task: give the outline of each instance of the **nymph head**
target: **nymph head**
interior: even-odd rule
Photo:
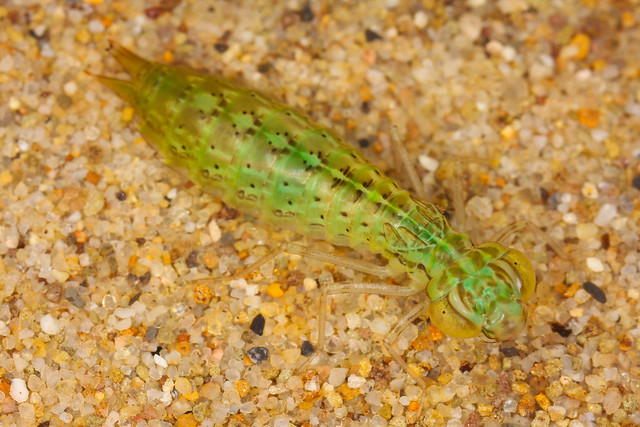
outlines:
[[[513,338],[521,331],[526,322],[526,309],[522,303],[529,299],[535,290],[536,282],[534,268],[526,256],[518,250],[507,248],[497,243],[488,243],[477,247],[464,254],[460,259],[432,279],[427,286],[427,292],[430,300],[429,313],[432,323],[445,333],[457,337],[471,337],[481,333],[490,339],[502,341]]]

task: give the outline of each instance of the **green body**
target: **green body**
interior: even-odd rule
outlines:
[[[294,229],[302,234],[336,244],[383,254],[395,270],[402,269],[409,274],[412,288],[426,289],[431,302],[447,301],[439,315],[443,317],[462,317],[470,323],[463,328],[487,332],[487,316],[495,315],[496,307],[506,307],[522,326],[524,315],[520,302],[522,281],[518,272],[506,273],[512,282],[498,281],[492,263],[501,260],[510,249],[492,243],[491,250],[475,249],[467,235],[455,232],[433,204],[418,199],[366,161],[357,151],[327,129],[268,97],[221,78],[183,67],[173,67],[147,61],[116,45],[114,55],[134,77],[131,82],[102,77],[98,77],[133,105],[141,120],[140,132],[163,156],[166,163],[230,205],[278,226]],[[494,281],[487,288],[487,277]]]

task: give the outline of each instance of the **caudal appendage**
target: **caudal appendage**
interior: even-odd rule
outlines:
[[[126,70],[132,76],[131,80],[126,80],[95,74],[87,70],[84,71],[95,78],[118,94],[124,100],[134,106],[137,104],[138,91],[140,83],[149,71],[154,65],[154,63],[146,60],[111,40],[110,39],[108,51]]]

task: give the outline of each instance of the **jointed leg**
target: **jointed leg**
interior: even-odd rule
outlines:
[[[321,287],[320,308],[318,316],[318,335],[314,353],[305,358],[296,366],[295,371],[301,371],[312,360],[315,353],[324,348],[325,338],[328,296],[340,294],[375,294],[380,295],[406,297],[414,295],[422,291],[403,286],[397,286],[380,283],[337,283]],[[320,251],[316,251],[294,243],[283,243],[277,248],[267,254],[256,262],[230,277],[198,279],[194,282],[201,282],[214,283],[230,280],[245,276],[261,267],[282,253],[294,254],[349,268],[380,277],[388,277],[387,268],[362,261],[339,257],[333,254]],[[391,356],[420,386],[426,385],[391,346],[397,337],[424,309],[424,304],[419,304],[414,308],[396,324],[391,334],[381,343]]]
[[[388,296],[409,297],[425,291],[417,290],[403,286],[397,286],[378,283],[339,283],[323,286],[321,290],[320,306],[318,318],[318,337],[314,352],[321,351],[324,347],[327,310],[327,301],[329,295],[345,294],[372,294]],[[417,305],[395,325],[390,334],[383,340],[382,345],[395,361],[421,386],[425,385],[424,381],[411,369],[396,351],[390,347],[400,334],[412,321],[425,311],[425,303]],[[298,371],[304,368],[314,356],[310,355],[299,363],[296,369]]]
[[[284,243],[282,247],[281,251],[289,254],[293,254],[318,260],[342,267],[351,268],[358,271],[379,277],[389,277],[386,267],[360,260],[338,256],[334,254],[310,249],[298,244],[292,243]]]
[[[322,349],[324,346],[324,340],[326,323],[327,305],[327,299],[328,295],[348,294],[372,294],[388,296],[409,297],[421,292],[408,287],[402,286],[389,285],[380,283],[339,283],[322,286],[320,302],[321,304],[318,319],[318,331],[317,348]]]
[[[426,389],[426,383],[402,358],[384,339],[382,345],[396,363],[408,374],[423,390]]]
[[[389,334],[385,338],[382,343],[383,346],[390,355],[416,382],[422,389],[426,388],[426,384],[414,370],[410,368],[404,360],[392,347],[393,343],[397,340],[398,336],[417,318],[426,311],[427,303],[423,301],[423,303],[418,304],[409,311],[404,317],[399,320]]]
[[[332,264],[356,270],[361,272],[379,277],[388,277],[386,267],[363,261],[344,257],[340,257],[330,253],[310,249],[298,244],[286,242],[270,252],[251,265],[230,276],[213,278],[195,279],[194,283],[208,283],[213,284],[232,280],[246,276],[252,272],[257,270],[261,267],[281,254],[285,253],[289,254],[298,255],[322,261]]]
[[[390,132],[393,145],[395,152],[401,163],[401,165],[408,175],[411,184],[414,188],[415,193],[421,198],[426,199],[426,196],[423,184],[420,180],[415,168],[410,159],[407,151],[404,145],[401,141],[397,133],[397,126],[391,126]]]
[[[453,191],[452,198],[454,214],[455,224],[458,230],[465,232],[466,230],[466,217],[464,201],[464,193],[461,161],[459,159],[454,162],[454,168]]]
[[[518,220],[502,228],[495,233],[490,240],[499,243],[504,243],[505,239],[513,234],[520,232],[528,228],[544,241],[562,258],[568,259],[570,257],[565,254],[561,245],[554,239],[530,221],[526,220]]]
[[[232,280],[244,276],[258,269],[282,253],[299,255],[345,267],[380,277],[389,277],[386,268],[373,264],[358,260],[343,258],[330,253],[310,249],[296,243],[283,243],[277,248],[267,254],[256,262],[230,277],[198,279],[194,282],[201,282],[216,283],[221,281]],[[398,286],[381,283],[338,283],[321,286],[320,307],[318,318],[318,335],[314,353],[324,348],[325,338],[328,296],[340,294],[373,294],[386,296],[409,297],[424,291],[404,286]],[[396,362],[420,385],[424,387],[424,381],[414,372],[391,346],[403,330],[426,309],[424,304],[418,304],[396,324],[390,334],[383,340],[382,345]],[[313,358],[313,354],[301,360],[295,371],[301,371]]]
[[[410,159],[407,151],[404,145],[401,141],[397,133],[397,127],[392,125],[390,132],[392,139],[392,145],[403,167],[407,174],[416,194],[420,197],[426,200],[426,193],[423,185]],[[462,171],[461,162],[465,160],[464,158],[456,158],[454,170],[453,193],[453,201],[454,217],[457,228],[461,231],[465,231],[466,227],[466,219],[464,205],[464,194],[462,182]]]
[[[543,240],[561,257],[566,259],[569,258],[564,252],[562,246],[554,239],[529,220],[523,219],[514,222],[504,227],[496,232],[489,241],[504,243],[504,240],[511,235],[527,229],[527,228],[534,232],[537,236]],[[459,230],[466,232],[466,218],[464,206],[464,192],[463,187],[461,161],[471,161],[487,163],[487,159],[470,159],[463,157],[457,157],[455,161],[453,187],[453,204],[455,223]]]
[[[504,243],[504,240],[511,235],[527,229],[527,228],[534,232],[537,236],[543,240],[561,257],[566,259],[570,257],[565,254],[561,245],[554,239],[532,222],[523,218],[504,227],[496,232],[489,241]],[[464,193],[463,186],[461,162],[465,161],[474,162],[489,163],[488,159],[475,159],[463,157],[456,157],[455,161],[453,187],[453,205],[455,222],[458,229],[466,233],[466,218],[464,206]]]
[[[428,302],[425,301],[415,305],[404,317],[399,320],[389,334],[385,337],[385,341],[390,345],[394,343],[407,326],[409,325],[422,314],[426,312]]]

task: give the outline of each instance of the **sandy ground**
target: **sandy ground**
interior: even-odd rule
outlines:
[[[294,1],[2,1],[0,8],[0,425],[234,425],[313,426],[318,425],[577,426],[640,424],[639,316],[640,120],[640,9],[635,1],[571,1],[521,0],[309,2]],[[388,126],[396,124],[429,196],[452,215],[454,159],[461,159],[467,232],[479,243],[515,220],[531,220],[560,244],[565,258],[554,252],[537,233],[527,230],[508,237],[509,243],[526,253],[535,265],[539,286],[529,306],[529,323],[520,336],[509,342],[446,338],[423,317],[407,328],[393,346],[428,385],[420,389],[379,345],[388,331],[417,300],[360,295],[330,298],[326,349],[302,372],[295,371],[304,341],[316,342],[319,283],[372,280],[357,272],[294,256],[279,258],[245,280],[198,287],[194,279],[229,275],[288,240],[350,257],[359,255],[262,223],[209,196],[165,166],[137,132],[132,109],[85,71],[125,77],[122,68],[105,52],[110,38],[147,58],[210,70],[277,97],[345,136],[374,163],[408,186],[406,174],[394,164]],[[266,319],[262,337],[252,331],[251,323],[259,313]],[[383,262],[365,253],[367,261]]]

